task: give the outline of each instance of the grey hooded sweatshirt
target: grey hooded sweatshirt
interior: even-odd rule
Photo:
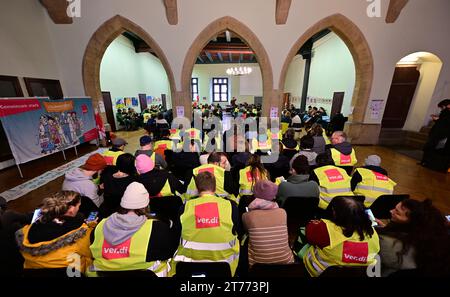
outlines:
[[[147,220],[147,216],[139,216],[134,213],[123,214],[113,213],[107,220],[104,225],[103,231],[105,240],[112,245],[117,245],[127,240],[133,236],[144,224]]]
[[[80,193],[81,196],[85,196],[90,198],[96,205],[98,208],[103,202],[103,196],[99,196],[97,193],[98,188],[97,187],[92,180],[92,177],[86,176],[81,168],[77,168],[65,174],[65,178],[62,186],[62,190],[67,191],[72,191]]]

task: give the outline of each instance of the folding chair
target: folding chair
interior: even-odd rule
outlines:
[[[232,276],[230,267],[228,263],[224,262],[178,262],[176,265],[176,277],[188,278],[195,277],[200,277],[229,278]]]
[[[400,195],[383,195],[377,198],[373,203],[370,208],[377,219],[390,219],[391,217],[390,210],[394,209],[397,204],[402,201],[409,198],[411,196],[408,194],[402,194]]]
[[[306,271],[302,262],[298,263],[286,264],[269,264],[255,263],[249,270],[248,277],[253,278],[251,277],[258,278],[273,278],[296,277],[306,277]]]
[[[137,278],[157,278],[157,276],[153,271],[149,270],[131,270],[129,271],[98,271],[96,272],[97,276],[102,277],[115,277],[126,278],[130,277]]]
[[[341,278],[339,277],[344,277],[348,278],[349,277],[368,278],[367,271],[367,266],[330,266],[324,270],[320,275],[320,277],[325,277],[323,278],[329,277],[331,278],[336,277]]]

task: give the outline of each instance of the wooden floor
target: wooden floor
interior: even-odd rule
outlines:
[[[450,174],[436,172],[422,167],[416,164],[417,161],[411,158],[384,147],[374,146],[355,146],[358,160],[358,165],[362,165],[366,157],[371,154],[376,154],[380,156],[382,160],[382,166],[388,171],[389,175],[397,184],[395,191],[396,194],[410,194],[413,199],[423,200],[427,198],[432,199],[436,207],[446,214],[450,214]],[[57,167],[65,163],[61,154],[57,154],[42,159],[31,162],[22,166],[26,176],[25,181],[19,177],[16,166],[11,168],[0,171],[0,192],[9,189],[22,183],[49,170]],[[60,189],[63,181],[64,177],[60,177],[44,186],[31,192],[24,196],[7,204],[9,208],[22,212],[31,211],[37,207],[45,196]],[[134,153],[139,147],[139,138],[145,133],[144,129],[139,131],[125,132],[118,132],[117,135],[126,139],[129,144],[125,149],[126,152]],[[84,145],[79,148],[79,153],[84,154],[96,149],[96,146]],[[75,154],[69,151],[67,154],[68,161],[75,159]]]

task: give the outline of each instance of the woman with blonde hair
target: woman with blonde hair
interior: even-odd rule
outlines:
[[[92,258],[89,247],[90,243],[90,233],[97,222],[86,223],[83,215],[78,213],[81,203],[81,195],[72,191],[60,191],[51,196],[44,199],[42,207],[40,209],[40,214],[37,220],[26,226],[16,232],[16,240],[21,253],[25,260],[24,265],[24,269],[57,268],[65,268],[74,264],[75,269],[83,273],[91,262]]]

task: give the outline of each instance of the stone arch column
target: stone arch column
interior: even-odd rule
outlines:
[[[215,35],[226,30],[234,32],[244,41],[245,41],[254,52],[261,70],[263,85],[263,115],[268,115],[271,102],[273,95],[273,75],[270,61],[266,51],[262,44],[254,33],[245,25],[239,21],[229,16],[225,16],[209,24],[197,37],[193,42],[188,51],[185,58],[182,70],[181,81],[182,92],[178,92],[180,96],[176,99],[177,104],[185,106],[185,115],[190,117],[192,110],[190,94],[192,71],[197,57],[201,51]]]
[[[152,37],[142,28],[138,25],[124,17],[117,15],[102,24],[95,32],[89,41],[84,54],[83,61],[82,72],[84,87],[86,95],[92,97],[94,108],[102,98],[100,83],[100,67],[103,56],[107,48],[111,43],[115,39],[121,34],[126,31],[134,33],[147,43],[159,58],[166,72],[169,82],[171,90],[171,98],[173,99],[176,92],[175,82],[173,73],[169,63],[163,51]],[[106,115],[101,113],[102,118],[105,123],[107,122]]]
[[[368,103],[373,80],[374,68],[373,57],[368,43],[360,29],[350,20],[346,17],[340,14],[335,14],[321,20],[308,29],[295,43],[289,52],[282,69],[279,82],[279,89],[284,91],[284,87],[288,68],[294,57],[303,44],[315,34],[325,29],[330,29],[340,37],[345,43],[352,54],[356,70],[356,78],[355,87],[352,100],[353,112],[349,117],[349,122],[346,126],[346,130],[353,143],[366,144],[377,144],[381,124],[363,124]]]

